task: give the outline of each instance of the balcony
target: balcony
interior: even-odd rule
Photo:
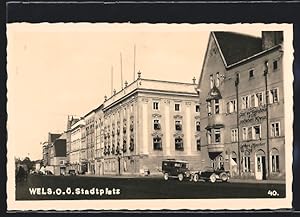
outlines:
[[[206,129],[215,128],[223,128],[224,126],[223,115],[221,114],[213,114],[215,115],[208,116],[208,124],[206,128]]]
[[[208,152],[223,152],[224,150],[224,144],[222,143],[215,143],[213,144],[208,144]]]

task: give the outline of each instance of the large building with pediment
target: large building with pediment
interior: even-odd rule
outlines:
[[[283,74],[283,32],[263,31],[261,38],[232,32],[211,32],[208,43],[198,87],[200,95],[200,113],[201,129],[200,133],[201,141],[201,168],[212,165],[215,169],[223,167],[231,172],[232,177],[251,178],[259,180],[268,179],[285,179],[285,152]]]

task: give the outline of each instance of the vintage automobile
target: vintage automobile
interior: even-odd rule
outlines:
[[[225,171],[224,169],[215,169],[211,167],[205,167],[203,170],[193,174],[193,178],[192,178],[194,182],[198,182],[200,180],[209,181],[213,183],[214,183],[217,181],[227,182],[229,180],[230,176],[230,175],[229,171]]]
[[[70,169],[68,173],[68,175],[72,176],[76,176],[76,171],[74,169]]]
[[[165,180],[169,180],[169,178],[178,178],[179,181],[183,181],[185,179],[190,179],[190,172],[188,166],[189,165],[187,161],[172,159],[162,160],[162,172]]]

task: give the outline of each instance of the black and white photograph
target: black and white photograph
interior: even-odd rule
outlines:
[[[292,204],[293,76],[293,30],[291,24],[222,24],[76,23],[7,23],[7,67],[8,159],[7,206],[13,210],[83,210],[88,209],[101,210],[172,209],[260,209],[291,208]]]

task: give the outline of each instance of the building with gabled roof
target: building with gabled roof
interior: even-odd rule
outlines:
[[[231,32],[211,32],[209,39],[198,86],[200,100],[201,140],[201,168],[212,165],[215,169],[223,167],[230,172],[232,176],[257,179],[285,179],[285,149],[284,126],[283,63],[283,31],[262,31],[262,38]]]

